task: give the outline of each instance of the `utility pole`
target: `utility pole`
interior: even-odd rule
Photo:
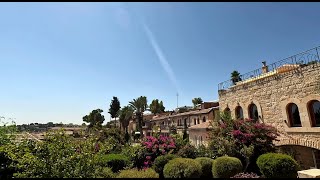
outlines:
[[[177,109],[178,107],[178,96],[179,96],[177,92],[176,96],[177,94]]]

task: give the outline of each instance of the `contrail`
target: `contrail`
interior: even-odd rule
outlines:
[[[162,67],[165,71],[169,78],[171,82],[175,87],[178,93],[180,93],[180,90],[174,74],[171,67],[163,53],[156,40],[152,32],[148,26],[144,23],[142,23],[143,27],[145,31],[149,41],[150,41],[151,45],[153,48],[156,54],[157,55],[161,65],[162,65]]]

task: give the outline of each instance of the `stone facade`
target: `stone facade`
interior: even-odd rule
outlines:
[[[235,85],[226,90],[219,90],[219,103],[222,110],[229,108],[233,117],[236,118],[235,110],[237,106],[242,106],[244,119],[249,117],[249,106],[253,103],[256,105],[260,122],[268,123],[276,127],[280,134],[279,141],[275,141],[276,145],[298,145],[312,148],[320,150],[320,127],[312,127],[311,118],[308,109],[308,103],[312,100],[320,101],[320,65],[318,63],[294,69],[285,73],[281,73],[265,78],[246,83],[239,83],[239,85]],[[298,106],[301,122],[301,127],[291,127],[287,109],[289,103],[294,103]]]

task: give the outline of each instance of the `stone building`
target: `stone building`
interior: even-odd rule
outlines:
[[[229,111],[234,118],[251,118],[261,122],[270,124],[276,127],[281,135],[275,143],[280,148],[292,154],[304,169],[315,168],[320,168],[320,87],[320,78],[319,47],[317,47],[266,66],[265,62],[263,62],[263,67],[243,75],[235,81],[230,80],[219,84],[219,98],[220,110]]]
[[[206,145],[208,140],[208,132],[210,129],[210,124],[212,121],[220,118],[219,113],[219,102],[203,102],[199,108],[199,109],[192,110],[185,112],[181,113],[172,111],[173,112],[168,112],[156,115],[144,115],[144,118],[142,127],[143,135],[148,137],[154,133],[159,133],[163,135],[169,135],[173,133],[177,133],[183,135],[185,132],[189,137],[189,139],[192,145],[198,146],[198,145],[202,144]],[[131,120],[129,126],[129,132],[133,132],[136,128],[136,124],[134,120]]]

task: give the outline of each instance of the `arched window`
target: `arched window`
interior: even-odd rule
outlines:
[[[241,106],[237,106],[235,110],[236,119],[243,119],[244,118],[243,115],[243,110]]]
[[[196,125],[196,119],[194,117],[194,125]]]
[[[198,117],[197,120],[197,124],[200,124],[200,121]]]
[[[258,115],[258,110],[256,105],[252,103],[253,104],[250,104],[248,109],[249,109],[248,113],[249,111],[249,118],[254,120],[257,121],[259,116]]]
[[[320,127],[320,102],[317,100],[313,100],[308,103],[308,108],[309,116],[311,120],[312,123],[312,127]]]
[[[291,103],[287,105],[287,113],[289,120],[290,126],[293,127],[301,127],[301,122],[298,106],[296,104],[292,103]]]
[[[206,122],[206,119],[204,115],[203,120],[203,122]]]

